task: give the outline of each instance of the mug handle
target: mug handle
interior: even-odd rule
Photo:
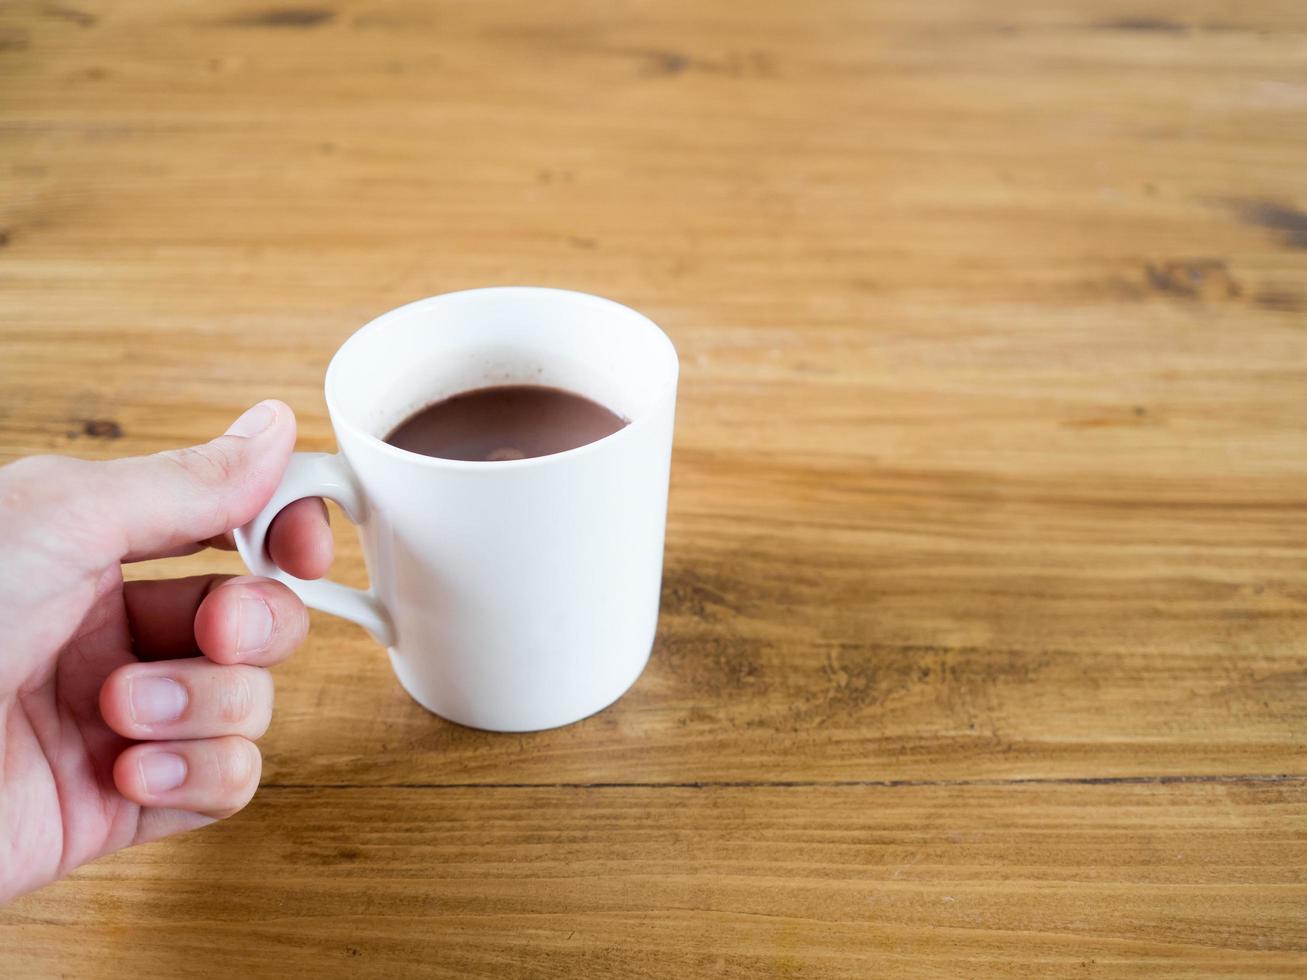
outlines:
[[[252,574],[275,579],[285,584],[309,607],[339,616],[360,625],[385,647],[393,647],[395,642],[393,623],[382,602],[372,590],[360,590],[327,580],[303,580],[283,572],[267,554],[267,533],[275,516],[290,503],[307,497],[323,497],[335,501],[353,523],[360,524],[366,517],[366,501],[348,464],[340,454],[296,452],[292,456],[279,486],[263,509],[249,523],[233,531],[237,550]]]

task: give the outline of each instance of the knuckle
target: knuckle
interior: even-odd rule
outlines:
[[[226,440],[219,439],[203,445],[165,451],[159,456],[176,464],[191,478],[205,486],[223,485],[235,479],[241,468],[241,454],[239,449],[228,444]]]
[[[53,455],[39,455],[21,459],[0,468],[0,528],[13,544],[23,541],[36,550],[63,558],[84,556],[100,539],[100,502],[94,490],[96,467],[107,465]],[[58,526],[59,533],[53,536],[48,533],[51,524]]]
[[[252,711],[254,697],[249,679],[244,671],[232,671],[219,687],[217,710],[219,720],[226,725],[235,726],[245,721]]]
[[[11,510],[16,513],[30,513],[33,508],[44,508],[50,502],[52,490],[56,490],[65,482],[60,478],[70,465],[75,465],[76,461],[52,455],[39,455],[23,458],[0,468],[0,509]]]
[[[257,787],[261,763],[261,758],[256,747],[242,737],[231,740],[217,756],[219,790],[225,795],[235,800],[248,801]]]
[[[292,592],[278,607],[280,617],[278,623],[283,640],[287,644],[297,648],[306,639],[310,623],[308,611],[302,600]],[[282,583],[276,583],[280,586],[285,587]]]
[[[6,489],[22,487],[24,485],[38,484],[46,478],[56,469],[68,461],[58,456],[45,454],[23,457],[0,468],[0,485]]]
[[[265,734],[271,722],[273,707],[275,686],[271,674],[265,669],[254,667],[247,670],[248,685],[252,692],[252,702],[242,732],[248,739],[258,739]]]

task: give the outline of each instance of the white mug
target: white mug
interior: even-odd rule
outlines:
[[[569,724],[608,706],[634,683],[649,658],[658,613],[678,360],[671,341],[650,319],[615,302],[576,292],[530,286],[468,290],[421,300],[384,314],[354,333],[335,354],[326,373],[325,398],[340,452],[295,454],[276,493],[258,516],[235,534],[240,555],[253,573],[284,581],[308,606],[354,620],[387,648],[399,682],[422,707],[459,724],[496,731],[529,731]],[[391,446],[383,438],[414,412],[445,397],[480,387],[522,383],[554,386],[586,396],[630,420],[627,426],[593,443],[553,455],[509,461],[469,462],[428,457]],[[290,502],[314,495],[334,500],[359,527],[371,583],[367,591],[288,576],[267,557],[266,536],[273,517]]]

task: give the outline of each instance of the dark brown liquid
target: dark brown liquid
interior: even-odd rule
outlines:
[[[437,458],[470,461],[500,461],[551,455],[591,443],[623,428],[627,421],[594,401],[558,388],[524,385],[511,385],[473,390],[439,401],[410,416],[385,438],[388,443],[399,448]]]

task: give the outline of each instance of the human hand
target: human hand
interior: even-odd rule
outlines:
[[[274,690],[267,667],[288,657],[306,636],[307,612],[289,588],[270,579],[218,575],[123,583],[121,563],[192,553],[208,545],[231,548],[229,532],[252,518],[273,494],[295,442],[295,421],[289,406],[268,400],[247,411],[224,435],[202,446],[102,463],[51,456],[27,458],[0,469],[0,902],[51,881],[95,857],[224,818],[246,806],[258,785],[262,760],[253,740],[262,735],[270,720]],[[297,501],[278,514],[269,538],[269,553],[280,566],[300,578],[319,578],[331,564],[332,544],[324,504],[317,499]]]

